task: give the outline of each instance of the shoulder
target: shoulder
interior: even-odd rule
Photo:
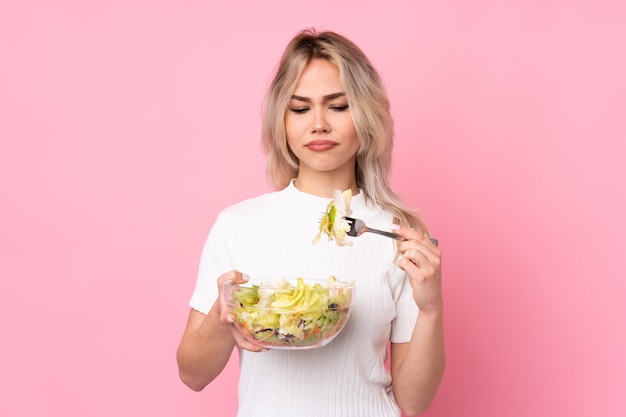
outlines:
[[[245,199],[226,207],[219,212],[218,218],[222,219],[239,218],[243,216],[252,216],[272,209],[275,205],[276,196],[280,191],[275,192],[269,192],[253,197]]]

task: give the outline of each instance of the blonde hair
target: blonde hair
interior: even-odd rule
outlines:
[[[313,29],[306,29],[295,36],[287,46],[267,93],[263,110],[262,129],[262,148],[267,156],[266,171],[268,178],[278,190],[285,188],[292,178],[297,177],[299,162],[287,144],[284,118],[296,84],[307,63],[315,58],[326,59],[338,68],[360,144],[357,154],[356,173],[357,185],[367,198],[391,212],[399,223],[428,233],[426,226],[415,212],[406,206],[390,185],[393,141],[393,121],[390,111],[390,104],[381,78],[369,60],[359,47],[342,35],[330,31],[318,32]]]

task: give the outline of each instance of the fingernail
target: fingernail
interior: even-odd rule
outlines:
[[[395,231],[400,229],[400,226],[397,224],[392,224],[391,226],[391,230],[394,230]]]
[[[228,315],[227,318],[226,318],[229,323],[234,323],[234,319],[233,319],[232,315]]]
[[[247,282],[247,280],[248,282],[250,278],[249,275],[245,274],[242,273],[242,280]]]

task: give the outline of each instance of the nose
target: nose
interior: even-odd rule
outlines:
[[[312,128],[312,133],[327,133],[331,131],[330,126],[327,121],[322,111],[317,111],[314,115],[313,123]]]

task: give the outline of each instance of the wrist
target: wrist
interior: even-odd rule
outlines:
[[[425,309],[420,309],[418,318],[422,318],[426,320],[435,321],[442,321],[444,313],[443,306],[433,308]]]

